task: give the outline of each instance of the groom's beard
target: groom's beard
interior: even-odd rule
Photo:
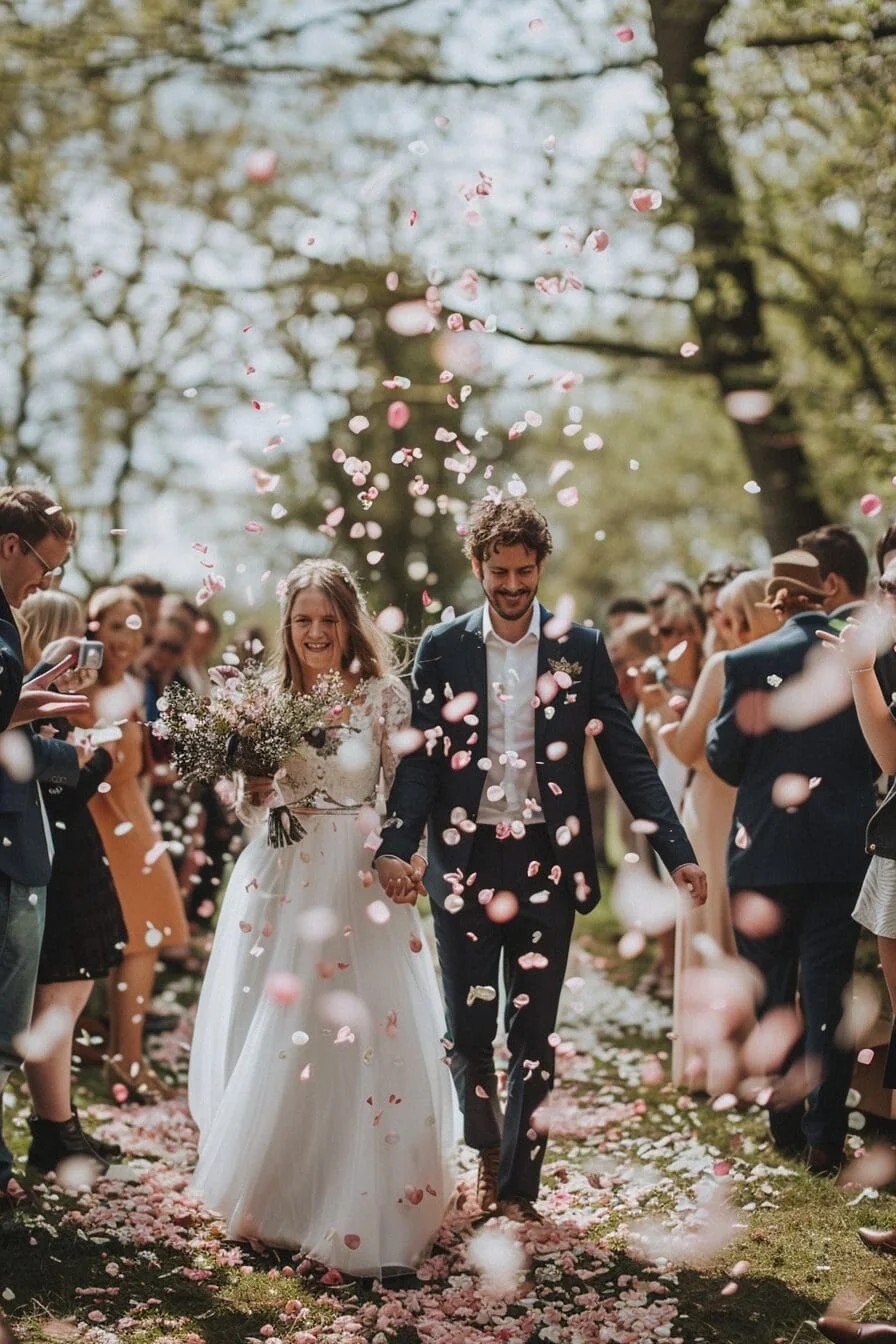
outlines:
[[[537,588],[529,590],[525,589],[521,590],[499,591],[491,595],[486,594],[488,602],[501,619],[510,622],[517,622],[528,621],[537,593]]]

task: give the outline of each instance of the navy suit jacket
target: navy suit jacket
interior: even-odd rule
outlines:
[[[609,774],[633,815],[657,823],[650,842],[669,870],[697,860],[647,750],[635,729],[618,691],[617,679],[599,631],[574,624],[558,639],[544,634],[552,614],[542,607],[537,669],[539,679],[563,660],[573,667],[573,685],[535,708],[535,766],[544,818],[562,877],[562,888],[582,912],[593,908],[600,896],[583,763],[587,724],[596,718],[604,726],[595,739]],[[425,827],[428,831],[427,891],[440,906],[449,890],[445,875],[458,870],[467,876],[475,831],[458,826],[460,820],[476,821],[486,774],[476,762],[487,754],[489,704],[482,607],[426,631],[419,645],[412,675],[413,726],[423,731],[433,749],[429,753],[425,744],[401,760],[389,798],[381,853],[409,860],[417,849]],[[448,722],[441,712],[453,695],[472,691],[477,695],[476,724]],[[548,758],[547,747],[561,741],[568,749],[558,760]],[[469,761],[453,769],[452,755],[468,752]],[[558,841],[570,818],[575,818],[567,844]]]
[[[728,852],[728,878],[731,889],[800,883],[861,883],[868,862],[864,847],[865,828],[874,807],[873,783],[878,771],[863,737],[853,704],[815,724],[789,732],[777,727],[758,735],[745,733],[738,721],[738,704],[745,692],[775,693],[775,677],[785,682],[802,670],[808,654],[819,645],[815,630],[828,628],[828,618],[819,612],[805,612],[792,617],[776,632],[725,656],[726,680],[718,717],[709,725],[706,756],[713,771],[738,790]],[[772,802],[772,789],[779,775],[793,773],[820,780],[805,802],[791,811]],[[741,826],[741,846],[735,842]]]
[[[23,885],[45,886],[49,880],[53,857],[48,847],[38,788],[38,781],[70,786],[77,783],[79,775],[78,753],[71,744],[41,737],[28,726],[7,731],[24,747],[22,755],[30,777],[14,778],[0,766],[0,873]],[[21,689],[23,672],[22,652],[18,632],[5,598],[0,592],[0,658],[4,676],[0,684],[0,726],[7,727]],[[15,687],[15,693],[7,709],[8,690]]]
[[[23,662],[21,645],[18,631],[10,607],[0,588],[0,732],[7,728],[19,698],[23,677]]]

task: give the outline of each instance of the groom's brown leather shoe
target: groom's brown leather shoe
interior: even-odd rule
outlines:
[[[817,1326],[822,1335],[834,1344],[896,1344],[896,1325],[884,1323],[859,1323],[846,1318],[823,1317],[818,1319]]]
[[[498,1201],[496,1208],[496,1216],[503,1217],[515,1222],[542,1224],[545,1220],[530,1200],[518,1196]]]
[[[483,1213],[491,1212],[497,1202],[498,1176],[501,1147],[494,1147],[480,1151],[476,1190],[478,1203]]]
[[[896,1255],[896,1229],[880,1231],[868,1228],[860,1228],[857,1233],[861,1241],[870,1249],[893,1255]]]

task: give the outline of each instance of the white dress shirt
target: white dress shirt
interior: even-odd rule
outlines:
[[[494,629],[487,603],[483,615],[483,637],[486,649],[488,694],[488,738],[486,746],[489,765],[485,778],[477,820],[479,824],[492,826],[520,821],[530,824],[543,822],[535,765],[535,714],[531,703],[536,693],[538,651],[540,632],[540,608],[534,602],[528,629],[518,641],[511,643],[500,637]]]

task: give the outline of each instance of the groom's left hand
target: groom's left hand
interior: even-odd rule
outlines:
[[[705,871],[698,864],[684,864],[675,869],[671,875],[673,881],[678,888],[689,897],[693,907],[698,907],[704,905],[707,899],[707,879]]]

